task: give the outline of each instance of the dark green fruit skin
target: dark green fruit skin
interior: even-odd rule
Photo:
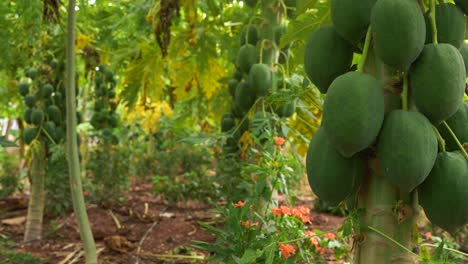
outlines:
[[[280,45],[280,41],[282,36],[283,36],[287,29],[288,28],[284,25],[279,25],[275,27],[274,37],[275,43],[278,47]]]
[[[339,154],[328,139],[327,135],[323,128],[319,128],[313,136],[309,146],[306,158],[306,167],[309,184],[316,195],[322,200],[329,202],[333,204],[337,204],[344,200],[354,192],[360,184],[366,172],[365,159],[359,154],[350,158],[346,158]]]
[[[371,24],[375,51],[377,56],[386,64],[396,69],[405,70],[415,61],[421,52],[424,46],[426,31],[424,17],[417,1],[399,0],[378,0],[374,6],[371,16]]]
[[[466,74],[463,59],[459,51],[453,45],[441,43],[437,45],[431,44],[426,44],[421,55],[411,67],[409,74],[410,80],[410,87],[415,105],[433,124],[438,124],[455,113],[462,102],[465,89],[465,80]]]
[[[449,3],[444,3],[436,6],[435,10],[436,12],[436,23],[437,31],[438,43],[448,43],[453,45],[459,50],[464,43],[465,30],[465,17],[463,13],[460,8],[453,4]],[[426,43],[432,43],[432,26],[430,21],[429,12],[425,14],[426,28]]]
[[[37,136],[38,132],[38,129],[36,128],[26,128],[23,133],[23,138],[25,143],[29,145]]]
[[[400,95],[384,91],[385,109],[385,116],[393,110],[402,109],[402,104],[401,97]]]
[[[50,96],[53,92],[53,86],[49,84],[45,84],[41,89],[41,96],[44,98],[46,98]]]
[[[230,113],[225,113],[222,118],[221,121],[221,130],[222,132],[226,132],[234,128],[236,124],[235,121],[234,116]]]
[[[427,178],[418,189],[421,204],[425,211],[427,217],[432,223],[450,232],[454,231],[468,222],[468,208],[467,204],[468,198],[468,162],[464,157],[462,153],[458,152],[442,152],[438,154],[434,167]]]
[[[468,15],[468,1],[464,0],[455,0],[455,2],[461,9],[464,13],[466,15]]]
[[[462,145],[464,143],[468,143],[468,101],[465,101],[459,108],[456,113],[447,119],[446,122],[454,133]],[[447,149],[451,151],[458,150],[460,149],[450,133],[443,124],[438,125],[438,129],[445,141]]]
[[[330,84],[332,83],[335,78],[347,72],[351,66],[353,55],[353,49],[351,45],[337,33],[333,26],[323,26],[315,31],[310,38],[305,49],[304,58],[304,68],[309,78],[322,93],[326,93]]]
[[[54,141],[57,139],[56,131],[56,127],[54,122],[50,121],[48,121],[44,123],[43,127],[44,129],[48,134]]]
[[[258,59],[258,55],[257,52],[256,47],[250,44],[244,44],[239,50],[237,56],[237,60],[236,62],[239,67],[241,71],[247,74],[250,70],[251,66],[256,63],[257,63]]]
[[[18,86],[18,91],[21,96],[26,96],[29,92],[29,84],[27,83],[20,83]]]
[[[330,86],[323,107],[323,127],[326,132],[328,137],[339,153],[346,157],[351,157],[356,153],[366,148],[376,140],[384,119],[384,112],[385,106],[383,89],[380,84],[373,76],[364,73],[350,72],[336,78]]]
[[[463,59],[465,66],[465,72],[468,77],[468,45],[465,44],[464,43],[460,49],[460,52],[463,58]]]
[[[33,68],[31,68],[27,70],[26,75],[28,77],[32,79],[34,79],[38,76],[38,72],[37,69]]]
[[[228,82],[228,89],[231,96],[235,97],[235,92],[237,87],[239,83],[239,81],[235,79],[230,79]]]
[[[289,103],[285,103],[281,105],[275,109],[275,113],[280,117],[282,118],[286,118],[290,117],[294,114],[296,107],[296,102],[294,99],[294,101]]]
[[[342,37],[355,44],[362,40],[365,36],[370,22],[371,12],[376,0],[331,0],[331,15],[333,23],[337,31]]]
[[[240,44],[241,46],[248,43],[254,46],[257,44],[258,40],[258,30],[256,26],[252,25],[248,26],[244,26],[242,30],[240,40]]]
[[[44,119],[44,112],[40,109],[33,109],[32,113],[31,114],[31,122],[34,124],[40,126]]]
[[[31,117],[31,116],[33,109],[31,108],[27,108],[24,113],[24,116],[23,116],[26,123],[28,124],[32,124]]]
[[[47,114],[50,120],[57,124],[60,124],[61,119],[61,115],[60,110],[57,106],[53,105],[52,105],[47,108]]]
[[[436,159],[438,147],[437,142],[437,138],[432,126],[428,119],[419,112],[410,112],[399,110],[395,110],[386,116],[379,138],[377,149],[377,155],[381,162],[384,177],[397,187],[399,187],[401,192],[408,193],[410,192],[425,180],[432,168]]]
[[[257,5],[257,1],[259,0],[246,0],[244,2],[249,6],[251,7],[255,7]]]
[[[24,101],[25,105],[31,108],[35,106],[36,100],[34,96],[32,95],[27,95],[24,97]]]
[[[254,64],[251,68],[249,72],[249,76],[248,83],[249,81],[249,86],[256,91],[256,95],[259,97],[260,96],[264,96],[268,95],[271,89],[272,85],[273,78],[272,73],[268,65],[264,64]]]
[[[251,87],[250,87],[248,83],[243,81],[244,82],[239,83],[239,84],[236,90],[235,99],[235,103],[238,108],[242,113],[243,114],[247,113],[255,102],[256,98],[256,91]]]

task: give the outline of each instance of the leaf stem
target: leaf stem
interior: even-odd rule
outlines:
[[[403,79],[403,90],[401,95],[402,103],[402,108],[404,111],[408,111],[408,88],[409,90],[408,81],[408,73],[405,73]]]
[[[439,147],[440,148],[442,152],[446,152],[445,143],[445,141],[438,130],[434,125],[433,128],[437,136]]]
[[[406,251],[410,254],[420,259],[420,256],[416,254],[409,249],[404,246],[395,240],[379,230],[373,227],[369,226],[367,226],[367,228],[375,232],[380,235],[389,240],[401,248]]]
[[[444,247],[442,248],[445,250],[450,251],[454,253],[459,254],[465,257],[468,257],[468,254],[455,249]],[[437,245],[429,244],[427,243],[423,243],[425,244],[421,244],[420,246],[427,247],[432,247],[436,248],[439,246]]]
[[[435,0],[430,0],[430,6],[431,4],[430,11],[430,19],[432,27],[432,30],[433,44],[437,45],[438,43],[437,31],[436,20],[435,2]]]
[[[442,123],[449,132],[456,143],[460,150],[463,154],[468,161],[468,155],[467,151],[466,151],[453,131],[450,127],[446,122],[447,121],[443,121]]]
[[[370,45],[371,37],[372,37],[371,30],[371,26],[369,26],[366,36],[365,42],[361,59],[358,65],[357,71],[362,73],[363,71],[364,66],[368,56],[368,53]]]

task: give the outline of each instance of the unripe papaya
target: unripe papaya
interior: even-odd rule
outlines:
[[[421,185],[418,192],[421,204],[429,220],[434,224],[450,232],[454,231],[458,228],[468,223],[468,208],[467,204],[468,198],[468,162],[465,158],[462,153],[458,152],[442,152],[438,154],[435,164],[426,180]]]
[[[237,60],[236,62],[240,69],[245,73],[249,73],[250,69],[253,64],[257,63],[258,59],[258,57],[256,47],[250,44],[244,44],[239,50],[237,56]]]
[[[250,44],[254,46],[257,44],[258,40],[258,30],[256,26],[254,25],[246,25],[248,26],[244,26],[241,33],[240,41],[240,45]]]
[[[31,114],[31,122],[36,125],[39,126],[43,122],[44,118],[44,112],[40,109],[33,109],[32,113]]]
[[[356,72],[350,72],[340,76],[334,80],[329,89],[323,107],[323,127],[330,141],[335,147],[339,153],[346,157],[350,157],[372,144],[378,135],[384,119],[384,112],[385,106],[383,89],[378,81],[372,76],[368,74]]]
[[[31,108],[27,108],[24,113],[24,116],[23,116],[26,123],[28,124],[32,124],[31,117],[31,116],[33,109]]]
[[[55,105],[50,105],[47,109],[47,114],[50,120],[52,121],[56,124],[60,124],[61,118],[61,112],[59,108]]]
[[[436,6],[435,10],[436,16],[436,23],[438,43],[446,43],[451,44],[459,50],[464,43],[465,31],[465,17],[463,13],[460,8],[453,4],[449,3],[444,3]],[[433,34],[432,31],[432,26],[430,18],[430,14],[429,12],[425,14],[426,28],[426,43],[432,43]]]
[[[468,45],[465,44],[464,43],[460,49],[460,52],[463,58],[464,63],[465,67],[466,74],[468,77]]]
[[[468,1],[464,0],[455,0],[455,2],[461,9],[464,13],[466,15],[468,15]]]
[[[394,68],[402,70],[406,70],[411,64],[420,54],[424,46],[426,30],[424,17],[417,1],[399,0],[379,0],[375,4],[371,14],[371,23],[375,52],[378,57],[386,64]]]
[[[50,97],[53,92],[53,87],[52,85],[47,83],[48,84],[43,85],[40,92],[41,92],[41,96],[44,98]]]
[[[252,7],[255,7],[257,4],[258,0],[244,0],[244,4],[245,2],[248,6]]]
[[[26,128],[23,133],[23,138],[25,143],[29,145],[37,136],[38,134],[38,129],[36,128]]]
[[[365,36],[370,22],[371,12],[376,0],[331,0],[331,15],[333,23],[337,31],[342,37],[355,44],[362,40]]]
[[[433,166],[437,156],[437,137],[430,122],[425,116],[418,112],[410,112],[399,110],[394,110],[386,116],[378,141],[377,152],[378,158],[380,159],[384,177],[397,187],[404,193],[409,193],[426,179]]]
[[[251,68],[249,72],[249,77],[248,81],[251,88],[255,90],[257,96],[259,97],[268,95],[271,89],[272,85],[273,78],[272,73],[268,65],[264,64],[254,64]]]
[[[239,83],[239,81],[235,79],[230,79],[228,82],[228,86],[229,92],[231,96],[235,97],[235,92],[237,87]]]
[[[243,81],[238,85],[238,86],[236,90],[235,99],[235,103],[238,108],[242,113],[243,115],[249,111],[252,106],[255,102],[256,98],[256,92],[247,82]]]
[[[44,123],[43,127],[44,129],[51,138],[55,141],[57,138],[56,132],[56,128],[55,123],[51,121],[48,121]]]
[[[36,100],[36,98],[32,95],[27,95],[24,97],[24,101],[25,105],[31,108],[35,106]]]
[[[328,139],[327,135],[323,128],[319,128],[313,136],[307,151],[306,162],[306,167],[309,185],[315,193],[320,199],[335,205],[346,199],[349,196],[357,189],[366,172],[365,160],[361,154],[358,154],[349,158],[344,158],[341,154],[337,152],[335,148]]]
[[[27,69],[25,73],[26,76],[34,80],[38,75],[38,70],[36,68],[32,67],[28,69]]]
[[[279,106],[275,109],[275,113],[280,117],[285,118],[291,117],[294,113],[296,109],[296,100],[292,100],[294,101],[288,103],[284,103]]]
[[[281,24],[282,25],[278,25],[275,27],[274,38],[276,45],[279,46],[280,44],[281,37],[285,34],[286,30],[287,29],[285,25]]]
[[[447,119],[446,122],[449,126],[458,139],[461,144],[468,143],[468,101],[465,101],[459,108],[456,113]],[[456,142],[451,134],[443,124],[441,124],[437,127],[445,141],[448,150],[452,151],[459,150],[459,148]]]
[[[322,93],[326,93],[330,84],[331,84],[336,77],[347,72],[351,66],[353,55],[353,49],[351,45],[337,33],[333,26],[323,26],[316,30],[309,39],[306,46],[304,56],[304,68],[306,73],[309,78]]]
[[[415,105],[433,124],[438,124],[449,117],[454,114],[462,103],[465,89],[465,80],[466,74],[463,59],[459,51],[453,45],[442,43],[437,45],[431,44],[425,45],[424,49],[417,61],[412,65],[409,73],[410,81],[410,87]]]
[[[234,128],[236,124],[235,121],[234,116],[230,113],[225,113],[222,118],[221,121],[221,132],[227,132]]]
[[[18,91],[21,96],[26,96],[29,92],[29,84],[24,82],[21,82],[18,86]]]

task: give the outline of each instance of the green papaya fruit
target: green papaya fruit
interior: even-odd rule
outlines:
[[[25,129],[23,133],[23,139],[26,144],[31,144],[33,140],[37,137],[38,133],[38,129],[36,128],[25,128]]]
[[[244,113],[235,103],[234,106],[232,108],[231,112],[235,118],[242,118],[244,117]]]
[[[238,69],[236,69],[234,73],[234,79],[238,80],[236,81],[241,81],[243,77],[243,76],[242,72]]]
[[[446,122],[449,126],[458,139],[461,144],[468,143],[468,101],[465,101],[459,108],[456,113],[447,119]],[[445,141],[447,149],[451,151],[460,150],[456,142],[451,134],[443,124],[438,125],[438,129]]]
[[[35,106],[36,100],[36,98],[32,95],[27,95],[24,97],[24,101],[25,105],[31,108]]]
[[[257,97],[264,96],[269,94],[272,87],[273,78],[272,73],[269,66],[265,64],[254,64],[251,68],[249,72],[248,81],[251,88],[255,90]]]
[[[282,118],[286,118],[290,117],[295,113],[296,107],[296,100],[291,101],[293,102],[284,103],[279,106],[275,109],[275,113],[280,117]]]
[[[252,65],[258,62],[258,56],[257,52],[256,47],[250,44],[245,44],[239,49],[236,62],[242,72],[248,74]]]
[[[43,85],[40,92],[41,92],[41,94],[42,98],[46,98],[50,97],[54,90],[52,85],[47,83],[48,84]]]
[[[378,81],[372,76],[368,74],[356,72],[349,72],[336,78],[330,86],[324,102],[323,111],[323,127],[330,141],[341,154],[346,157],[350,157],[366,148],[375,141],[378,135],[384,119],[384,114],[385,106],[383,89]]]
[[[43,122],[44,118],[44,112],[40,109],[33,109],[32,113],[31,114],[31,122],[36,125],[39,126]]]
[[[337,33],[333,26],[324,26],[317,29],[312,35],[308,41],[305,49],[304,58],[304,68],[306,73],[309,78],[322,93],[326,93],[329,86],[335,78],[347,72],[351,66],[353,55],[353,49],[351,45]]]
[[[236,125],[234,115],[233,117],[232,113],[225,113],[222,118],[221,121],[221,132],[227,132],[234,128]]]
[[[115,113],[112,113],[109,117],[109,125],[113,128],[117,127],[119,122],[119,115]]]
[[[438,154],[435,164],[426,180],[421,185],[418,190],[420,202],[429,220],[434,224],[450,232],[452,232],[468,223],[468,208],[467,204],[468,198],[468,162],[465,158],[462,153],[458,152],[442,152]]]
[[[466,15],[468,15],[468,1],[464,0],[455,0],[455,2],[461,9],[464,13]]]
[[[27,75],[25,76],[34,80],[38,75],[38,70],[36,68],[32,67],[28,69],[27,68],[25,75]]]
[[[18,91],[21,96],[26,96],[29,92],[29,84],[24,82],[21,82],[18,86]]]
[[[253,8],[254,7],[257,5],[258,0],[244,0],[244,3]]]
[[[374,6],[371,13],[371,23],[375,52],[378,57],[386,64],[394,68],[402,70],[407,70],[411,64],[417,59],[424,46],[426,30],[424,17],[417,1],[399,0],[378,0]]]
[[[231,79],[228,81],[228,85],[229,93],[232,97],[236,97],[235,96],[236,89],[239,83],[239,81],[235,79]]]
[[[258,40],[258,30],[256,26],[254,25],[246,25],[248,26],[244,26],[241,32],[240,43],[241,46],[246,44],[250,44],[254,46],[257,44]]]
[[[103,101],[99,100],[96,100],[94,105],[94,109],[97,113],[98,112],[102,110],[105,109],[105,105]]]
[[[419,111],[423,113],[434,124],[438,124],[455,113],[462,102],[465,90],[465,76],[466,78],[465,68],[462,56],[458,50],[453,46],[449,44],[442,43],[437,45],[431,44],[426,44],[421,55],[411,67],[409,72],[410,84],[410,88],[414,102]]]
[[[320,199],[335,205],[346,199],[349,196],[358,188],[366,172],[366,161],[360,153],[349,158],[345,158],[341,154],[337,152],[335,148],[329,140],[323,127],[317,130],[313,136],[308,148],[306,159],[306,168],[309,185],[313,191]]]
[[[287,27],[285,25],[281,24],[282,25],[277,25],[275,28],[274,37],[275,43],[278,47],[280,44],[280,42],[281,38],[286,32]]]
[[[236,90],[235,97],[235,104],[242,113],[242,115],[243,115],[249,111],[252,106],[255,102],[256,98],[256,92],[247,82],[243,81],[241,82],[240,82]]]
[[[464,63],[465,67],[465,71],[467,76],[468,76],[468,46],[467,44],[463,44],[461,48],[460,47],[460,52],[463,58]]]
[[[406,193],[410,192],[425,180],[432,168],[436,159],[438,146],[436,134],[430,122],[425,116],[418,112],[410,112],[399,110],[394,110],[386,116],[378,142],[377,151],[377,155],[381,162],[384,177],[388,179],[391,183],[398,187],[402,192]]]
[[[56,131],[56,127],[55,123],[51,121],[48,121],[44,123],[43,126],[44,129],[48,135],[49,136],[55,141],[57,138]]]
[[[446,43],[451,44],[459,50],[464,43],[465,31],[465,17],[463,13],[460,8],[453,4],[449,3],[444,3],[436,6],[435,10],[436,16],[436,23],[438,43]],[[425,16],[426,26],[426,43],[433,43],[433,35],[431,22],[430,18],[430,14],[428,11]]]
[[[331,15],[332,21],[337,31],[342,37],[355,44],[361,41],[366,35],[370,23],[371,13],[373,7],[377,0],[331,0]]]
[[[25,111],[23,116],[26,123],[28,124],[32,124],[32,122],[31,117],[33,109],[31,108],[27,108]]]
[[[55,105],[50,105],[47,109],[47,114],[49,118],[49,120],[53,121],[56,124],[60,124],[61,118],[61,112],[59,108]]]
[[[108,95],[109,98],[112,99],[116,97],[116,94],[115,90],[109,90]]]
[[[56,143],[58,143],[62,141],[65,141],[66,137],[66,133],[64,128],[62,127],[56,127],[56,140],[55,138]]]

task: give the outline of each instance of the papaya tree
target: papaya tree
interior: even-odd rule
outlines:
[[[468,223],[468,212],[465,205],[468,198],[468,155],[463,145],[466,140],[467,127],[466,105],[463,101],[465,90],[466,67],[460,48],[464,45],[465,23],[462,4],[442,3],[436,6],[432,0],[427,11],[422,1],[390,0],[378,0],[355,1],[331,0],[332,25],[321,26],[309,38],[304,55],[304,68],[309,78],[325,96],[322,124],[310,142],[306,161],[309,184],[318,197],[334,204],[347,203],[356,216],[353,220],[357,247],[354,253],[354,263],[419,263],[416,222],[421,206],[432,223],[451,233]],[[354,53],[360,54],[357,69],[351,69]]]

